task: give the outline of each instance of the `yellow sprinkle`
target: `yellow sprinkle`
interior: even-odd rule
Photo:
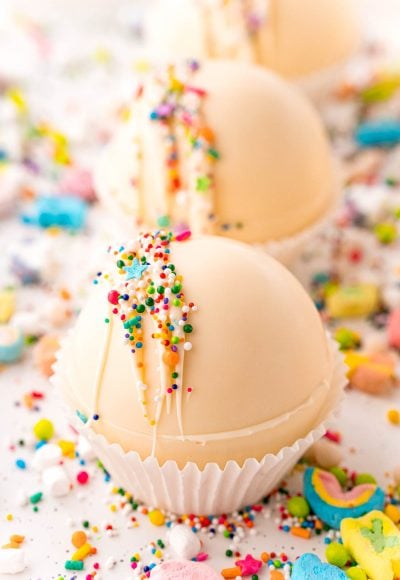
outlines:
[[[387,418],[390,423],[394,425],[398,425],[400,422],[400,415],[399,411],[395,409],[392,409],[387,412]]]
[[[85,543],[85,544],[75,551],[71,557],[71,560],[82,560],[91,554],[92,548],[92,547],[89,543]]]
[[[63,440],[61,440],[57,442],[62,451],[63,456],[71,458],[75,458],[75,445],[73,441]]]
[[[117,506],[115,504],[111,504],[110,506],[110,510],[113,512],[116,512],[117,510]]]
[[[92,526],[92,529],[93,533],[98,533],[99,529],[97,526]]]
[[[12,521],[13,519],[13,515],[10,513],[6,515],[7,522],[8,521]]]
[[[153,525],[157,526],[161,526],[165,523],[165,518],[163,514],[160,510],[156,509],[151,511],[148,515],[150,521]]]
[[[115,487],[112,488],[112,493],[114,494],[118,494],[119,488]]]
[[[162,551],[160,550],[156,550],[154,554],[157,558],[161,558],[162,556]]]
[[[139,553],[135,553],[133,557],[139,562],[141,558],[141,557]]]
[[[27,112],[27,104],[25,99],[22,93],[18,88],[14,87],[9,89],[6,94],[18,111],[19,113],[24,114]]]
[[[133,69],[137,72],[146,72],[149,70],[150,66],[149,61],[143,60],[138,60],[140,61],[136,61],[133,65]]]

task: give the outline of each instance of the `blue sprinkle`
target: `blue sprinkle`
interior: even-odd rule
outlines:
[[[26,462],[22,459],[17,459],[15,462],[16,467],[23,470],[26,469]]]
[[[77,409],[76,414],[83,423],[86,424],[88,420],[88,418],[85,414],[78,410]]]

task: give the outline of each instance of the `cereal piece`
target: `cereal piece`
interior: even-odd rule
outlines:
[[[343,491],[338,481],[334,475],[330,473],[317,468],[309,468],[305,471],[304,478],[304,494],[313,511],[319,518],[333,528],[339,528],[341,521],[345,518],[358,517],[373,509],[383,509],[385,497],[384,491],[376,485],[368,483],[356,486],[351,491]]]
[[[391,580],[400,575],[400,532],[392,520],[380,511],[375,510],[358,519],[348,518],[343,520],[341,524],[341,533],[344,545],[349,551],[354,559],[365,571],[372,580]]]

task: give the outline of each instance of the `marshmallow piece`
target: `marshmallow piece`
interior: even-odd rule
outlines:
[[[400,307],[391,313],[388,322],[387,332],[388,334],[388,339],[390,346],[395,348],[400,349]]]
[[[76,450],[79,455],[80,458],[86,461],[87,461],[91,460],[95,458],[95,455],[92,447],[88,440],[84,437],[80,436],[78,440],[78,444]]]
[[[317,442],[313,446],[313,453],[317,464],[324,469],[329,469],[338,466],[341,462],[343,458],[343,454],[341,449],[339,445],[328,440],[324,438]]]
[[[47,444],[41,446],[35,453],[32,463],[33,467],[38,471],[42,471],[53,466],[57,465],[62,458],[62,453],[61,449],[58,445],[54,444]]]
[[[222,577],[205,564],[196,562],[189,562],[174,560],[169,560],[155,567],[152,571],[152,580],[168,580],[166,579],[175,580],[193,580],[194,578],[197,580],[217,580]]]
[[[62,466],[55,466],[47,468],[43,471],[42,476],[42,481],[46,491],[54,497],[60,497],[66,495],[70,490],[70,482],[66,472]]]
[[[169,534],[169,540],[171,549],[178,558],[186,560],[190,560],[196,556],[201,551],[201,543],[197,535],[185,524],[179,524],[172,528]]]
[[[0,574],[15,574],[23,571],[26,567],[25,557],[25,553],[24,549],[18,548],[20,549],[0,549]]]
[[[379,306],[379,294],[378,289],[375,285],[366,283],[352,286],[348,286],[340,287],[329,295],[327,299],[327,308],[329,315],[333,318],[348,318],[368,316],[376,311]]]

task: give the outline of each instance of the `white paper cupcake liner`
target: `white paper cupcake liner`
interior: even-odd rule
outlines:
[[[326,430],[326,424],[330,420],[342,397],[346,383],[346,366],[335,342],[329,337],[330,346],[334,357],[334,367],[329,394],[320,412],[317,426],[304,437],[297,440],[290,446],[284,448],[277,454],[266,454],[261,461],[254,458],[248,458],[242,466],[238,465],[236,461],[228,461],[223,469],[215,463],[208,463],[202,470],[193,462],[188,463],[181,470],[175,461],[169,460],[161,466],[155,457],[147,457],[143,461],[135,451],[125,452],[118,443],[109,443],[103,435],[97,433],[89,426],[84,424],[74,415],[73,422],[78,431],[89,440],[95,453],[110,473],[115,483],[129,492],[137,499],[151,506],[156,506],[174,513],[216,514],[232,512],[244,506],[253,504],[271,492],[294,466],[310,446],[323,436]],[[63,370],[63,348],[60,349],[54,369],[53,384],[61,389],[66,386]]]

